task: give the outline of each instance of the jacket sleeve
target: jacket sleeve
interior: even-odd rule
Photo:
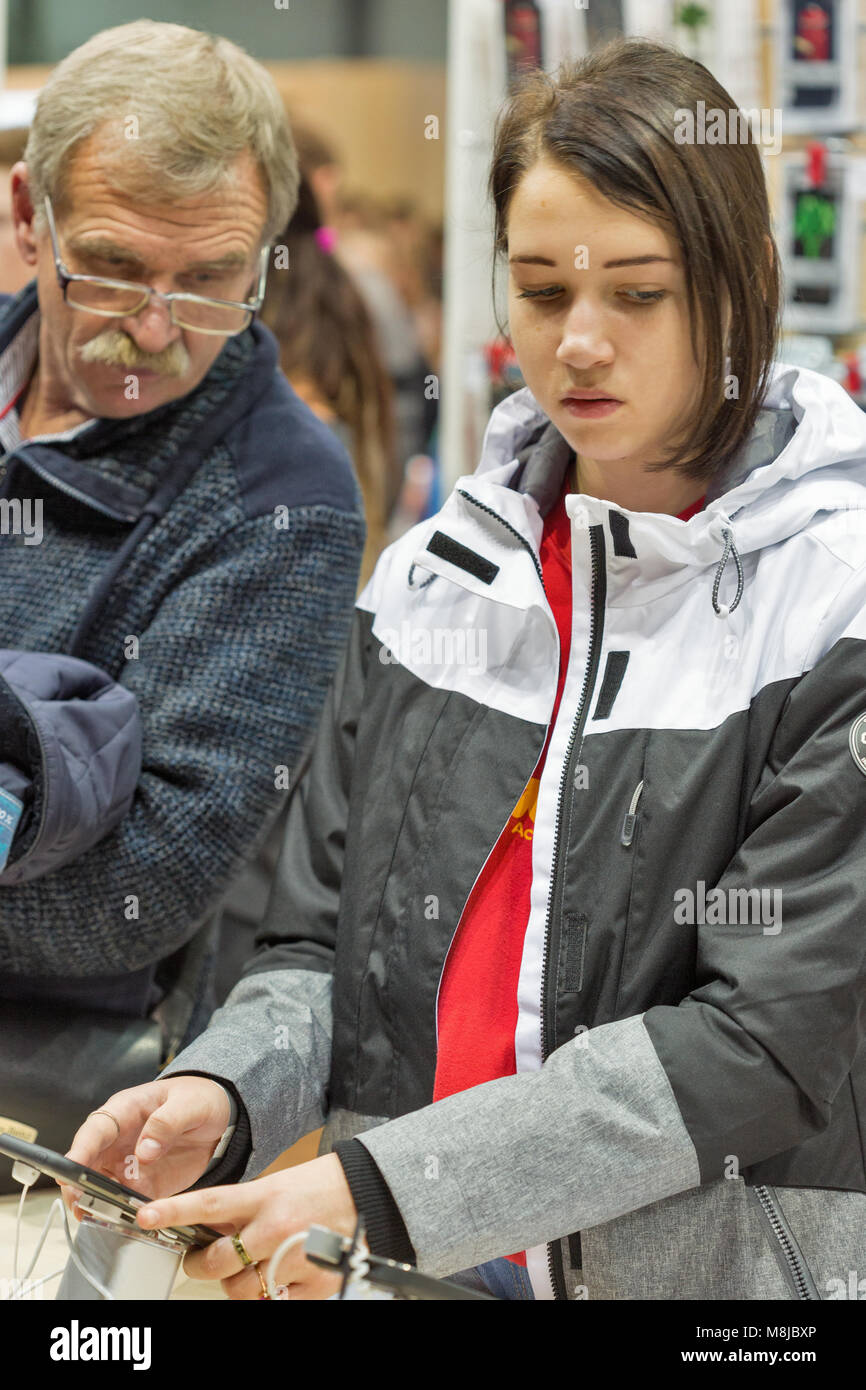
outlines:
[[[369,615],[357,611],[351,634],[327,697],[306,770],[291,797],[281,854],[265,920],[257,938],[258,948],[241,978],[205,1030],[162,1071],[163,1077],[194,1070],[234,1086],[246,1110],[251,1138],[245,1166],[236,1168],[234,1176],[255,1177],[292,1143],[320,1126],[326,1117],[332,1031],[331,986],[356,726],[363,695],[369,634]]]
[[[866,753],[856,744],[855,731],[866,723],[866,610],[862,571],[842,601],[855,609],[839,636],[790,691],[764,769],[751,801],[745,839],[717,885],[725,893],[751,889],[775,894],[758,925],[697,925],[696,988],[676,1006],[664,1006],[586,1031],[556,1050],[539,1070],[477,1086],[358,1136],[376,1163],[402,1214],[421,1269],[438,1276],[605,1222],[725,1175],[732,1157],[740,1170],[789,1150],[826,1129],[866,1032],[866,958],[862,942],[866,906]]]
[[[130,811],[104,840],[49,876],[15,886],[0,897],[0,967],[14,973],[83,976],[132,971],[171,955],[214,910],[234,875],[254,851],[285,797],[285,785],[316,722],[350,622],[364,533],[361,514],[318,504],[291,510],[289,528],[278,531],[269,515],[236,521],[167,594],[124,673],[123,686],[138,699],[143,733],[143,767]]]
[[[141,724],[136,696],[91,664],[61,654],[0,650],[0,786],[23,803],[23,811],[4,871],[0,875],[0,886],[15,885],[51,872],[72,861],[105,837],[124,818],[132,803],[141,767]]]

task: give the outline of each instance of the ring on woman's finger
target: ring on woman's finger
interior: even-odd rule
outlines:
[[[115,1140],[120,1137],[121,1127],[115,1116],[106,1110],[101,1109],[89,1113],[89,1115],[103,1115],[112,1120],[116,1127],[117,1132]]]
[[[254,1263],[247,1251],[240,1234],[237,1233],[231,1236],[231,1241],[244,1267]]]
[[[270,1300],[271,1296],[268,1291],[267,1284],[258,1263],[255,1263],[254,1266],[259,1282],[261,1289],[260,1295],[258,1296],[259,1300]]]

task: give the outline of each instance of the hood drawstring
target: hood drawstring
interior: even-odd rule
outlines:
[[[744,578],[742,564],[740,557],[733,539],[732,529],[726,528],[721,532],[725,539],[725,548],[716,570],[712,594],[712,601],[714,610],[717,616],[725,618],[737,607],[741,599],[744,587]],[[733,603],[729,605],[718,603],[718,593],[726,564],[731,555],[733,555],[737,571],[738,581],[737,591]]]

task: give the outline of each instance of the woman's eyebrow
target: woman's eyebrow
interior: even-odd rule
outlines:
[[[645,255],[643,256],[611,260],[603,263],[602,269],[617,268],[633,265],[643,265],[658,262],[677,264],[674,258],[656,255]],[[553,266],[557,264],[554,260],[539,255],[514,255],[509,258],[509,263],[534,264]]]
[[[656,255],[646,255],[637,257],[611,260],[604,263],[602,268],[606,269],[611,268],[618,268],[631,265],[643,265],[658,262],[664,262],[672,264],[677,264],[674,258]]]

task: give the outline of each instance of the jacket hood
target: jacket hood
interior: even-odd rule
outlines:
[[[705,508],[687,522],[662,513],[636,512],[600,499],[573,495],[568,502],[570,514],[583,507],[590,515],[613,505],[626,517],[636,546],[645,540],[648,549],[674,564],[706,564],[718,560],[728,532],[741,555],[775,544],[807,528],[818,514],[839,511],[866,512],[866,415],[837,382],[814,371],[777,362],[773,367],[764,402],[748,442],[721,479],[711,483]],[[546,416],[528,388],[523,388],[502,402],[493,412],[484,437],[481,460],[472,478],[480,480],[500,469],[497,481],[507,485],[514,472],[513,464],[530,443],[544,437],[549,449],[552,432],[564,452],[571,449]]]

